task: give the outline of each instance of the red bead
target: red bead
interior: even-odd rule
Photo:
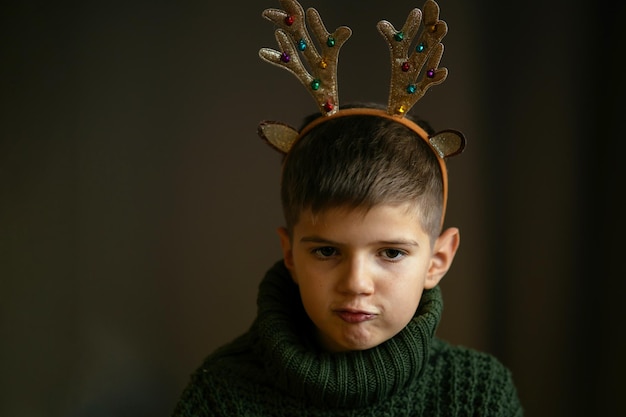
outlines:
[[[410,64],[408,62],[404,62],[401,67],[402,71],[405,72],[409,71],[410,67]]]
[[[289,15],[285,17],[284,21],[286,25],[290,26],[294,23],[295,19],[294,16],[290,15]]]
[[[329,101],[327,101],[323,106],[325,111],[328,112],[332,111],[334,109],[334,105]]]

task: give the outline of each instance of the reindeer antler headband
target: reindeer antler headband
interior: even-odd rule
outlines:
[[[277,26],[275,36],[281,51],[262,47],[258,55],[264,60],[287,70],[296,76],[316,101],[322,116],[316,119],[299,131],[283,123],[266,121],[259,124],[259,135],[278,151],[286,155],[296,141],[317,125],[333,118],[354,115],[371,115],[394,120],[410,128],[429,144],[438,159],[442,176],[443,190],[442,224],[446,209],[448,184],[445,158],[461,153],[465,145],[465,138],[459,131],[445,130],[431,136],[418,125],[404,116],[425,93],[428,88],[444,81],[447,76],[447,68],[438,68],[443,52],[443,46],[440,41],[447,33],[447,24],[439,18],[439,7],[435,1],[427,0],[423,8],[424,27],[413,48],[412,45],[422,20],[422,11],[416,7],[410,12],[401,30],[396,30],[390,22],[383,20],[378,23],[377,28],[389,45],[391,57],[391,81],[388,102],[386,111],[368,108],[340,109],[337,84],[337,66],[339,50],[352,34],[351,29],[343,25],[330,34],[326,29],[316,9],[310,8],[305,13],[301,5],[295,0],[279,0],[284,10],[267,8],[262,15]],[[321,51],[317,50],[309,35],[307,23],[318,42]],[[309,64],[309,70],[305,66],[301,58]]]

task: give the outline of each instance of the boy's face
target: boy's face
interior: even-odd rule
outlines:
[[[309,211],[301,213],[299,222],[294,226],[292,241],[284,228],[279,229],[286,265],[299,288],[305,310],[317,328],[319,341],[322,347],[330,351],[362,350],[374,347],[387,340],[402,330],[413,317],[424,289],[432,288],[438,283],[449,267],[459,242],[457,229],[449,229],[440,236],[432,248],[428,236],[422,229],[416,211],[409,204],[377,206],[368,211],[333,208],[318,214],[315,220]]]

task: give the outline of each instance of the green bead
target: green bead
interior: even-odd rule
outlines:
[[[404,35],[402,31],[398,31],[394,36],[394,39],[397,41],[402,41],[404,39]]]
[[[330,36],[327,39],[327,43],[326,41],[327,46],[332,47],[334,47],[336,42],[334,37]]]
[[[311,82],[311,88],[316,91],[320,88],[321,84],[321,83],[319,79],[316,79]]]

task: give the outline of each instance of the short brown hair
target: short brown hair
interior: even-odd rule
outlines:
[[[291,234],[302,212],[309,209],[315,214],[329,208],[341,207],[369,209],[380,204],[398,204],[408,202],[415,203],[421,215],[421,224],[433,241],[440,233],[442,210],[442,176],[437,158],[429,146],[418,134],[407,127],[390,119],[368,115],[351,115],[326,121],[316,126],[295,143],[284,160],[281,187],[281,198],[287,228]],[[411,118],[431,135],[433,130],[426,122]]]

